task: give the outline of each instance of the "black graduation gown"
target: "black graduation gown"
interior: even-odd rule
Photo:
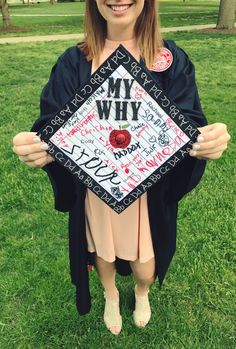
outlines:
[[[158,276],[160,288],[176,249],[176,225],[178,205],[178,201],[198,184],[205,170],[206,162],[189,156],[147,191],[148,211],[155,257],[155,280]],[[87,265],[94,264],[94,253],[87,252],[87,243],[85,227],[85,207],[84,203],[86,192],[86,186],[77,180],[56,161],[43,167],[49,177],[53,188],[56,210],[69,213],[69,252],[71,281],[76,287],[76,303],[79,314],[83,315],[89,312],[91,307],[91,297],[89,287],[89,277]],[[53,68],[48,82],[42,91],[40,101],[40,116],[33,125],[31,131],[38,131],[50,117],[54,115],[70,98],[78,87],[89,78],[91,71],[91,62],[87,61],[76,45],[67,49],[58,59]],[[153,77],[165,92],[194,123],[198,127],[206,126],[207,122],[202,110],[195,81],[194,67],[185,52],[172,41],[168,40],[163,43],[173,54],[173,65],[163,73],[152,72]],[[120,275],[128,275],[132,273],[129,262],[117,257],[115,263],[117,271]]]

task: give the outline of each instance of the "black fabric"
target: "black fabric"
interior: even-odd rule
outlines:
[[[147,192],[148,210],[156,265],[154,277],[158,277],[160,288],[164,279],[176,249],[176,225],[178,206],[178,201],[198,184],[204,172],[206,161],[193,158],[189,156],[158,182]],[[76,287],[76,304],[79,314],[83,315],[89,312],[91,308],[91,297],[89,287],[89,277],[87,264],[94,264],[94,253],[87,252],[87,244],[85,226],[85,213],[84,202],[86,194],[86,189],[85,185],[75,180],[70,173],[57,163],[54,162],[42,168],[48,174],[54,193],[55,207],[58,211],[69,212],[69,253],[71,281]],[[31,131],[38,131],[50,117],[54,115],[70,98],[78,87],[89,78],[91,71],[91,62],[87,62],[84,56],[77,47],[73,46],[69,48],[61,55],[52,69],[49,80],[42,92],[40,100],[40,116],[33,125]],[[165,41],[165,46],[172,52],[174,60],[172,66],[166,71],[161,73],[151,72],[153,77],[165,92],[192,121],[199,127],[206,125],[207,121],[203,113],[200,103],[196,85],[194,67],[185,52],[172,41]],[[121,275],[130,275],[132,272],[128,261],[116,257],[115,261],[117,272]]]

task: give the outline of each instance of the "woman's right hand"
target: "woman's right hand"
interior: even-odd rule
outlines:
[[[46,151],[48,147],[47,143],[41,141],[40,136],[39,138],[35,132],[20,132],[14,136],[13,141],[13,151],[18,155],[19,159],[27,165],[34,168],[40,168],[54,161],[55,161]]]

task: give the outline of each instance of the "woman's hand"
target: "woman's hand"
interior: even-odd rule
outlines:
[[[219,159],[227,148],[228,143],[231,138],[227,130],[227,126],[223,123],[214,123],[197,129],[202,133],[197,137],[197,142],[193,144],[192,149],[188,155],[193,156],[198,159],[211,160]]]
[[[13,151],[18,155],[19,159],[27,165],[34,168],[40,168],[50,163],[55,160],[44,150],[48,150],[48,146],[45,142],[41,142],[40,137],[36,136],[36,132],[19,132],[13,139]]]

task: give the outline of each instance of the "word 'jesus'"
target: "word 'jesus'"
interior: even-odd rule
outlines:
[[[132,116],[132,120],[138,120],[138,113],[141,103],[142,102],[130,101],[131,97],[130,93],[132,86],[134,82],[134,79],[124,79],[118,78],[114,80],[114,78],[108,78],[108,92],[106,100],[96,100],[97,107],[100,120],[102,119],[108,120],[111,114],[115,116],[115,120],[127,120],[127,116],[130,115]],[[118,101],[114,99],[123,99]],[[109,101],[108,98],[113,98]]]

